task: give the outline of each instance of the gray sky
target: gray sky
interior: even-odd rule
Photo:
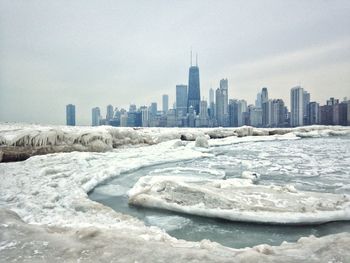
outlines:
[[[311,93],[311,99],[323,103],[331,96],[342,98],[350,95],[350,1],[275,0],[237,1],[232,0],[192,1],[88,1],[84,0],[34,1],[0,0],[0,121],[13,121],[59,124],[65,124],[65,104],[72,103],[76,105],[77,123],[83,125],[91,123],[91,107],[100,106],[104,115],[106,104],[127,108],[129,104],[148,105],[155,100],[161,108],[161,94],[169,94],[171,106],[174,101],[176,84],[187,84],[190,48],[199,53],[201,95],[208,99],[209,87],[217,88],[220,78],[229,78],[229,98],[245,99],[253,104],[257,93],[263,86],[268,87],[270,98],[281,98],[289,105],[290,88],[299,84]]]

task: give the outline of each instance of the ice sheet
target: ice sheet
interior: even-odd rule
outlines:
[[[147,207],[164,209],[173,211],[202,216],[213,217],[236,221],[279,224],[305,224],[322,223],[340,220],[350,220],[350,200],[349,196],[323,193],[300,191],[296,190],[293,186],[277,186],[273,185],[267,186],[253,184],[252,180],[248,179],[240,179],[216,180],[210,179],[199,181],[188,177],[162,176],[146,176],[141,178],[129,192],[129,203],[135,205]]]

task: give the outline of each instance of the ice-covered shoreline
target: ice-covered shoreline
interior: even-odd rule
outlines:
[[[97,184],[131,170],[160,163],[194,159],[210,156],[209,152],[196,148],[194,142],[183,143],[178,140],[169,140],[174,136],[181,136],[183,132],[176,134],[172,128],[169,136],[165,131],[152,137],[152,128],[143,132],[150,135],[155,141],[148,146],[132,148],[120,148],[101,153],[81,152],[57,153],[46,155],[34,156],[23,162],[5,163],[0,163],[0,210],[8,209],[17,213],[26,224],[24,225],[18,221],[8,222],[6,218],[0,222],[1,231],[0,240],[1,257],[13,257],[18,259],[22,247],[30,244],[32,248],[31,252],[37,251],[45,251],[42,245],[44,239],[39,239],[34,234],[25,239],[21,240],[21,226],[32,232],[42,228],[46,239],[45,228],[50,228],[47,232],[52,234],[57,229],[66,228],[70,230],[61,235],[68,243],[75,239],[79,244],[78,248],[71,253],[73,262],[83,257],[83,247],[87,247],[92,254],[96,252],[95,259],[101,254],[101,259],[109,260],[118,257],[120,252],[127,247],[120,245],[110,249],[107,254],[103,254],[103,249],[108,246],[107,241],[101,246],[89,246],[90,238],[96,242],[102,242],[107,234],[110,240],[120,238],[130,240],[130,246],[126,248],[130,254],[123,254],[121,261],[128,262],[136,260],[153,261],[155,255],[165,256],[159,261],[190,261],[231,262],[235,260],[239,262],[253,260],[253,261],[276,262],[284,261],[297,262],[302,258],[307,258],[310,254],[314,256],[313,261],[317,262],[338,259],[345,261],[350,259],[346,243],[350,241],[350,234],[346,233],[319,238],[303,238],[300,242],[293,244],[285,244],[278,247],[263,245],[257,247],[240,250],[230,249],[209,241],[204,241],[200,243],[177,240],[156,227],[147,227],[140,221],[135,218],[118,213],[109,208],[90,200],[87,195]],[[18,138],[16,134],[28,134],[28,131],[17,130],[11,135],[12,126],[0,135],[7,140]],[[78,231],[84,231],[93,227],[99,234],[87,234],[85,238],[79,238]],[[225,139],[215,140],[215,144],[223,144],[234,143],[235,139],[231,140]],[[338,130],[320,130],[326,135],[330,132],[348,132],[349,128]],[[275,137],[275,139],[293,139],[293,135],[284,137]],[[158,252],[151,256],[155,246],[159,246]],[[261,136],[255,140],[261,140],[271,136]],[[185,252],[186,256],[178,258],[175,257]],[[194,140],[193,135],[189,134],[188,140]],[[57,248],[54,241],[49,246]],[[64,250],[64,246],[58,245],[58,249]],[[327,248],[327,253],[322,252],[322,248]],[[98,127],[103,130],[110,127]],[[147,255],[142,258],[142,251]],[[138,256],[129,257],[133,253]],[[56,257],[51,260],[60,261]],[[297,248],[299,255],[295,254]],[[209,140],[210,146],[213,140]]]
[[[109,151],[116,148],[133,145],[151,145],[170,140],[179,139],[190,141],[194,141],[197,137],[202,136],[213,139],[231,137],[262,136],[280,135],[291,134],[298,137],[319,137],[333,135],[339,135],[350,134],[350,128],[341,126],[309,126],[293,128],[257,128],[246,126],[235,128],[133,128],[105,126],[92,127],[82,126],[71,127],[67,126],[48,126],[31,124],[9,123],[0,123],[0,161],[17,161],[24,160],[32,156],[37,155],[60,152],[82,151],[83,152],[102,152]]]

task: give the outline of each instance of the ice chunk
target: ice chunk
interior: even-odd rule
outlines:
[[[256,185],[252,184],[251,179],[205,180],[199,181],[188,177],[146,176],[141,178],[129,192],[129,203],[135,205],[163,209],[202,216],[222,218],[229,220],[265,223],[288,224],[308,224],[350,219],[350,201],[349,196],[324,193],[297,191],[294,187],[268,186]]]
[[[243,178],[247,179],[251,179],[253,183],[257,182],[258,180],[259,182],[260,176],[261,175],[255,172],[245,171],[244,170],[241,176]]]

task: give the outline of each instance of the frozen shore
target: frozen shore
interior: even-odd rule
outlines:
[[[140,179],[129,192],[129,203],[134,205],[162,209],[201,216],[220,218],[235,221],[277,224],[313,224],[344,220],[350,220],[350,197],[346,195],[339,195],[323,193],[297,191],[293,186],[268,186],[254,185],[251,179],[240,179],[216,180],[211,179],[201,180],[197,178],[169,176],[145,176]]]
[[[49,126],[15,123],[17,124],[0,123],[0,162],[17,161],[25,160],[31,156],[51,153],[79,151],[86,152],[103,152],[118,148],[125,146],[138,145],[151,145],[171,140],[178,139],[189,141],[195,141],[198,136],[214,139],[232,137],[284,135],[289,133],[298,137],[315,137],[350,134],[350,128],[339,126],[309,126],[293,128],[272,128],[268,129],[245,126],[237,128],[203,128],[199,129],[193,128],[126,128],[106,126],[91,127],[83,126],[78,127],[58,126]]]
[[[277,262],[333,262],[350,262],[350,254],[348,247],[350,240],[350,233],[344,233],[317,238],[313,237],[301,238],[295,243],[284,243],[280,246],[261,245],[244,249],[231,249],[206,240],[199,242],[190,242],[178,240],[162,239],[148,239],[143,235],[127,228],[123,231],[96,227],[53,227],[42,225],[34,225],[25,223],[14,212],[4,209],[0,209],[0,262],[7,262]]]
[[[228,248],[210,241],[192,242],[177,240],[156,227],[147,227],[137,219],[114,211],[110,208],[90,200],[86,194],[100,183],[113,177],[119,176],[123,173],[147,166],[206,157],[211,155],[207,151],[197,148],[190,132],[187,138],[190,142],[183,143],[179,140],[170,140],[173,136],[180,137],[186,129],[180,132],[176,129],[159,129],[159,133],[151,129],[131,130],[131,134],[142,131],[144,138],[152,138],[146,147],[125,147],[108,150],[107,152],[81,152],[57,153],[32,157],[24,162],[0,163],[0,261],[41,261],[62,262],[61,254],[64,252],[67,256],[66,260],[75,262],[80,260],[93,262],[100,259],[102,261],[137,262],[236,262],[299,262],[306,258],[313,262],[346,262],[350,260],[350,253],[347,248],[350,241],[350,233],[345,233],[318,238],[311,237],[305,238],[294,244],[283,244],[277,247],[265,245],[240,250]],[[33,137],[31,127],[24,128],[9,125],[8,129],[1,129],[2,145],[17,141],[26,143],[39,142],[43,135]],[[339,127],[333,131],[329,128],[319,130],[315,129],[305,133],[318,133],[325,137],[329,133],[348,133],[349,129]],[[231,135],[232,138],[209,140],[209,145],[222,145],[241,140],[239,136]],[[67,140],[72,140],[72,135],[67,135],[69,139],[53,141],[53,145],[65,144]],[[100,127],[96,128],[86,128],[103,133],[112,127]],[[295,135],[283,137],[273,137],[277,140],[294,139]],[[256,140],[266,140],[272,136],[258,136]],[[87,140],[87,147],[100,139]],[[70,134],[74,134],[76,128],[68,128]],[[127,145],[130,138],[120,138]],[[43,131],[44,134],[50,133],[53,127],[47,127],[50,131]],[[82,131],[79,138],[96,138],[82,135]],[[48,145],[44,139],[42,145]],[[203,130],[198,131],[203,137]],[[229,132],[224,129],[221,134]],[[113,138],[110,142],[113,148]],[[252,130],[246,127],[241,129]]]

